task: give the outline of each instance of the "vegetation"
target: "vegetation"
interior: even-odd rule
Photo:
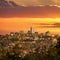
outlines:
[[[1,47],[0,48],[0,60],[60,60],[60,43],[59,41],[55,47],[49,47],[51,48],[47,51],[43,50],[39,53],[39,48],[36,49],[35,52],[31,52],[25,56],[23,56],[25,57],[21,56],[21,52],[22,52],[20,48],[16,45],[12,50],[8,51],[8,49]]]

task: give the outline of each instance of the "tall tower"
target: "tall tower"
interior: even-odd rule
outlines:
[[[30,27],[30,33],[33,33],[33,29],[34,28]]]

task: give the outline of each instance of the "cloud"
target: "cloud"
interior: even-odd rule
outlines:
[[[60,28],[60,23],[49,24],[45,23],[33,23],[39,27],[48,28]]]
[[[56,5],[60,5],[60,0],[52,0]]]
[[[33,6],[29,7],[25,7],[21,6],[18,8],[3,8],[5,9],[1,8],[0,9],[0,17],[26,17],[31,18],[29,17],[34,18],[60,18],[60,8],[59,8],[55,6],[49,6],[37,7],[38,6],[32,7]]]
[[[60,29],[60,23],[59,23],[52,24],[56,27],[59,27]]]
[[[54,5],[55,3],[51,0],[39,0],[40,4],[43,5]]]
[[[29,6],[36,6],[39,5],[37,6],[42,5],[60,5],[60,0],[6,0],[9,1],[13,1],[20,5]]]
[[[39,4],[38,0],[6,0],[9,1],[13,1],[17,3],[19,5],[28,6],[39,5]]]

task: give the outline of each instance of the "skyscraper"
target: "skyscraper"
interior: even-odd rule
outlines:
[[[32,35],[33,31],[33,28],[31,26],[30,28],[30,32]]]

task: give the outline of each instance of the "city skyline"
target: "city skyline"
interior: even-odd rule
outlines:
[[[0,60],[60,60],[60,0],[0,0]]]
[[[23,0],[8,0],[10,1],[6,0],[0,0],[0,34],[3,34],[8,33],[12,31],[17,32],[15,31],[24,30],[26,32],[29,28],[30,27],[36,28],[34,30],[38,32],[52,31],[50,32],[55,33],[60,33],[60,9],[59,0],[55,1],[57,0],[45,0],[47,1],[43,0],[32,0],[34,1],[30,0],[26,1],[28,0],[23,1],[25,0],[21,1]]]

